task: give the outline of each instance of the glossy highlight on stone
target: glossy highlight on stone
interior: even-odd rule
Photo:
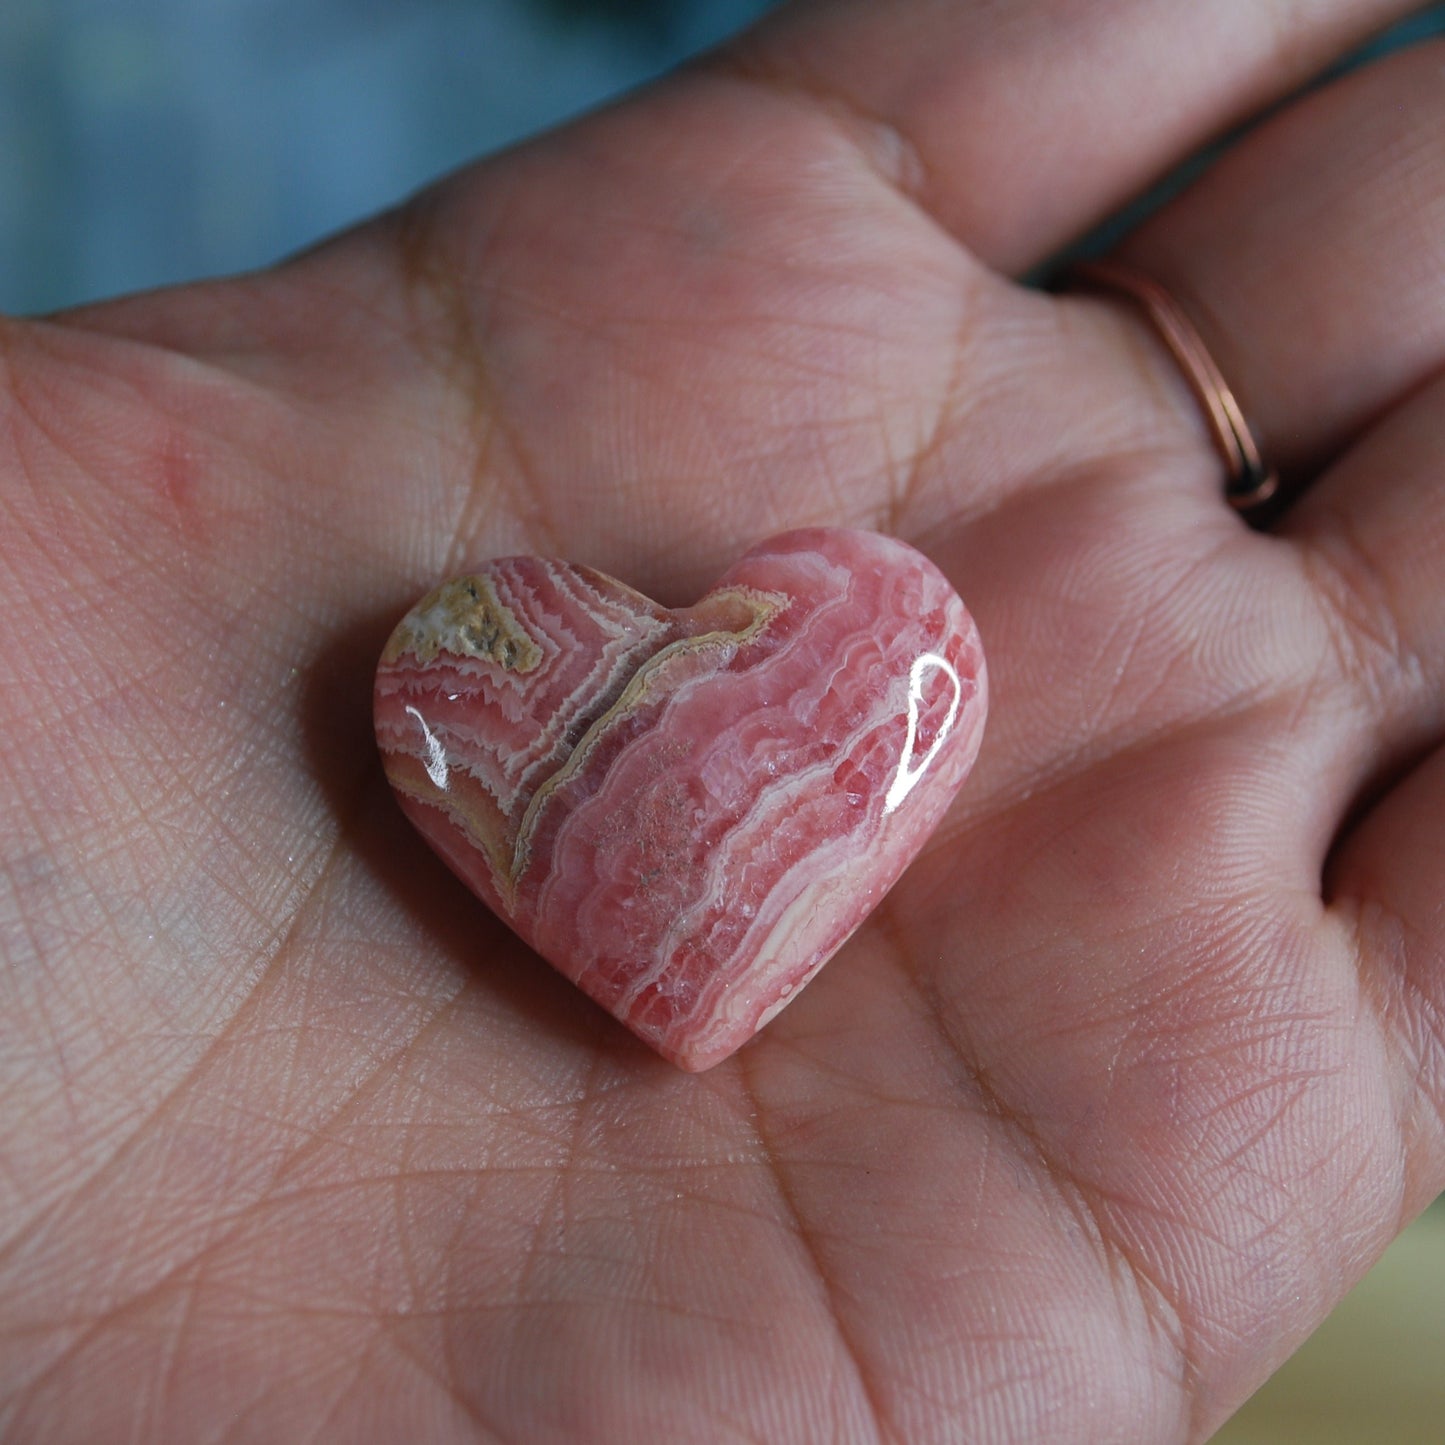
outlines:
[[[535,556],[497,559],[436,589],[403,618],[385,647],[376,678],[374,722],[388,777],[404,810],[449,867],[533,948],[664,1057],[692,1071],[728,1057],[789,1002],[877,905],[940,821],[975,759],[986,714],[986,672],[977,629],[952,587],[932,563],[904,543],[869,532],[810,528],[754,546],[695,606],[671,611],[596,570]]]

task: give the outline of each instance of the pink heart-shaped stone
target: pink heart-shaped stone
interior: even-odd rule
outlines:
[[[693,1071],[713,1066],[743,1044],[793,997],[877,905],[937,825],[975,759],[988,703],[978,630],[938,568],[904,543],[868,532],[816,528],[781,535],[750,550],[695,607],[671,611],[593,569],[534,557],[501,558],[432,592],[401,621],[385,648],[376,678],[375,725],[388,776],[407,815],[451,868],[534,949],[667,1059]]]

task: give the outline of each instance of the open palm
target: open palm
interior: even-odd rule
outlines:
[[[1026,291],[1011,281],[1221,128],[1280,95],[1402,7],[1384,3],[855,4],[789,10],[735,50],[616,109],[479,169],[278,272],[4,328],[2,727],[0,1417],[14,1440],[1073,1441],[1201,1439],[1285,1356],[1445,1178],[1445,294],[1445,90],[1439,49],[1401,55],[1286,108],[1126,245],[1131,260],[1184,296],[1301,496],[1270,533],[1250,532],[1222,503],[1220,465],[1173,363],[1126,305]],[[389,799],[370,737],[369,676],[389,625],[435,579],[496,554],[540,551],[596,565],[679,605],[762,535],[817,522],[891,530],[933,556],[976,612],[989,652],[995,705],[979,768],[931,848],[812,988],[739,1056],[697,1078],[660,1063],[510,937],[431,857]]]

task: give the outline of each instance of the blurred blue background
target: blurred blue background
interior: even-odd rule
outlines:
[[[122,292],[262,265],[394,202],[437,175],[630,88],[739,29],[770,7],[771,0],[0,0],[0,312],[39,312]],[[1435,5],[1394,33],[1392,43],[1445,28],[1445,5]]]
[[[631,87],[736,30],[768,8],[768,0],[27,0],[0,0],[0,311],[35,312],[126,291],[264,264],[404,196],[438,174]]]

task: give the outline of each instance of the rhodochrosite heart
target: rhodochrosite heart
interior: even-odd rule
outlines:
[[[743,1044],[800,990],[885,895],[939,821],[974,762],[986,713],[986,678],[977,628],[940,570],[908,545],[872,533],[819,528],[788,533],[754,547],[694,606],[674,611],[587,567],[534,557],[501,558],[430,593],[400,622],[384,650],[376,681],[374,721],[388,776],[406,813],[449,866],[536,951],[670,1061],[694,1071],[712,1066]]]

